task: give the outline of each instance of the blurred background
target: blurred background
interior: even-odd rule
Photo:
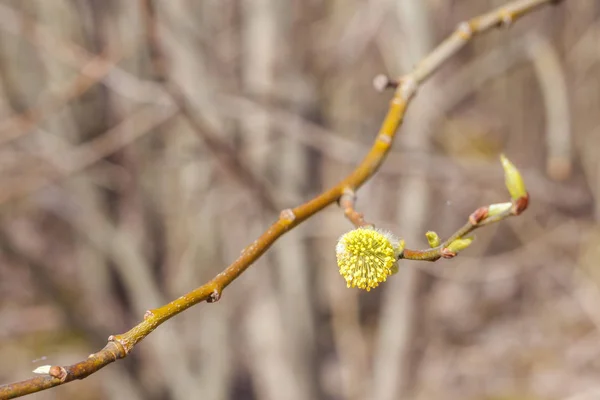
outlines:
[[[371,80],[380,73],[401,77],[462,21],[507,3],[499,0],[168,0],[1,0],[0,9],[0,383],[26,379],[38,365],[72,364],[103,347],[109,334],[122,333],[139,322],[145,312],[190,291],[220,272],[278,216],[279,210],[304,203],[351,172],[372,144],[392,94],[375,92]],[[521,169],[531,195],[530,207],[523,215],[477,231],[475,243],[459,257],[434,263],[401,262],[400,273],[371,293],[347,288],[336,267],[334,249],[337,238],[352,227],[338,207],[332,205],[280,239],[271,250],[227,289],[218,304],[200,304],[164,324],[134,349],[133,354],[86,379],[31,396],[37,399],[482,399],[600,399],[600,160],[600,1],[566,1],[555,7],[545,7],[512,26],[474,39],[419,90],[390,154],[379,173],[358,192],[358,207],[367,219],[405,239],[410,248],[426,248],[425,231],[434,230],[446,238],[480,205],[509,201],[498,156],[502,151]]]

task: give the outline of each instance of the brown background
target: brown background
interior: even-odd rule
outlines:
[[[379,72],[400,77],[462,21],[506,3],[486,0],[157,0],[2,0],[0,8],[0,383],[23,379],[41,364],[70,364],[101,348],[110,334],[121,333],[137,323],[145,312],[202,284],[223,269],[276,218],[278,210],[302,203],[351,172],[372,143],[391,95],[374,91],[371,81]],[[566,0],[559,6],[542,9],[513,25],[475,39],[418,91],[392,152],[378,174],[359,191],[358,205],[369,220],[405,239],[410,247],[424,247],[426,229],[448,236],[479,206],[508,200],[497,155],[502,151],[521,169],[532,197],[530,209],[521,216],[478,231],[476,243],[457,258],[436,263],[401,262],[400,273],[371,293],[347,289],[335,266],[335,239],[351,227],[338,208],[331,206],[279,240],[269,253],[226,290],[220,303],[198,305],[165,324],[137,346],[131,356],[84,380],[32,396],[38,399],[496,399],[600,399],[600,162],[600,1]],[[164,91],[163,81],[175,82],[190,100],[189,116],[183,115]]]

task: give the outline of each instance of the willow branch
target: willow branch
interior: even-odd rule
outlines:
[[[112,154],[169,121],[176,115],[177,110],[174,105],[168,105],[164,107],[141,107],[133,112],[124,120],[101,135],[78,146],[61,156],[65,159],[61,168],[36,170],[24,178],[9,179],[3,183],[4,190],[0,194],[0,205],[19,199],[48,185],[66,177],[74,174]],[[0,396],[2,388],[0,385]]]
[[[195,133],[199,136],[217,159],[237,181],[255,195],[265,209],[272,212],[277,212],[280,208],[277,207],[277,201],[272,191],[264,180],[258,178],[253,172],[253,168],[236,154],[235,148],[230,144],[221,138],[215,130],[201,117],[195,114],[191,108],[188,100],[180,87],[173,82],[165,82],[164,85],[166,91],[171,97],[178,108],[178,112],[185,117]]]
[[[221,138],[218,132],[203,118],[195,113],[183,90],[170,78],[168,61],[158,34],[156,6],[152,0],[140,0],[147,42],[150,53],[151,65],[155,79],[162,83],[163,88],[178,108],[178,112],[186,119],[192,129],[210,150],[215,157],[238,182],[250,190],[266,210],[276,213],[280,208],[272,190],[268,186],[266,182],[253,173],[251,166],[236,154],[236,149],[229,143]]]
[[[38,104],[20,113],[0,122],[0,146],[12,141],[22,137],[27,134],[42,121],[44,117],[58,111],[74,99],[83,95],[108,75],[117,62],[119,57],[106,58],[106,55],[100,55],[93,58],[83,66],[73,79],[63,86],[57,91],[44,96]]]
[[[49,366],[37,370],[42,375],[23,381],[0,386],[0,399],[8,399],[40,391],[78,379],[82,379],[111,363],[126,356],[135,346],[161,324],[194,305],[204,301],[213,302],[219,300],[224,289],[228,286],[268,250],[278,238],[321,210],[339,200],[346,190],[355,191],[373,175],[381,165],[391,146],[397,131],[403,119],[407,106],[420,84],[430,76],[450,57],[463,47],[475,35],[499,26],[509,25],[517,19],[543,5],[551,4],[552,0],[518,0],[496,10],[460,24],[455,32],[444,41],[417,65],[414,70],[399,80],[399,85],[396,89],[387,113],[372,148],[355,170],[337,184],[311,200],[295,208],[283,210],[278,220],[271,225],[261,236],[243,250],[238,259],[210,281],[194,290],[159,308],[147,311],[142,322],[123,334],[111,335],[106,346],[101,350],[91,355],[85,360],[70,366]]]
[[[340,207],[344,212],[345,216],[357,227],[362,227],[373,226],[373,224],[366,222],[364,218],[364,214],[359,212],[355,209],[356,195],[354,191],[349,189],[346,189],[338,201]]]
[[[512,202],[512,206],[497,214],[489,215],[489,206],[480,207],[469,216],[467,223],[460,228],[441,244],[432,248],[423,250],[413,250],[405,248],[399,258],[420,261],[436,261],[441,258],[452,258],[457,255],[457,251],[453,250],[451,244],[457,240],[462,239],[477,229],[490,224],[501,221],[509,217],[519,215],[527,208],[529,200],[529,194]]]

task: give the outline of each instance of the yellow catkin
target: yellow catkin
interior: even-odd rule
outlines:
[[[392,234],[371,228],[358,228],[341,236],[336,247],[337,262],[342,276],[346,281],[348,287],[356,287],[369,291],[377,286],[382,282],[386,281],[387,277],[397,271],[397,258],[400,251],[399,242]]]

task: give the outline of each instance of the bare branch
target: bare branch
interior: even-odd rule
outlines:
[[[508,25],[520,17],[544,5],[553,3],[549,0],[518,0],[489,13],[460,24],[456,31],[418,64],[414,70],[400,80],[400,86],[396,89],[383,123],[371,149],[356,169],[336,185],[309,201],[295,208],[282,211],[278,220],[271,225],[260,237],[242,251],[238,259],[207,283],[163,306],[145,313],[143,321],[127,332],[109,337],[107,345],[100,351],[91,355],[85,360],[70,366],[49,366],[48,374],[19,382],[0,386],[0,399],[13,398],[36,392],[86,377],[118,359],[123,358],[142,340],[161,324],[190,307],[202,301],[213,302],[221,299],[222,291],[265,253],[278,238],[304,221],[338,200],[348,190],[355,191],[367,181],[380,167],[390,149],[397,131],[403,119],[406,109],[418,86],[430,76],[450,57],[466,44],[474,35],[498,26]],[[509,215],[500,214],[488,219],[468,223],[447,241],[443,243],[435,255],[442,255],[442,249],[447,248],[455,236],[462,237],[479,226],[493,222]],[[403,258],[423,259],[423,255],[434,248],[420,253],[414,250],[412,254],[405,250]],[[516,213],[525,207],[517,201],[509,213]],[[100,153],[105,153],[111,145],[104,149]]]
[[[358,212],[355,208],[356,195],[355,192],[349,189],[346,189],[338,201],[340,206],[344,212],[345,216],[357,227],[373,226],[373,224],[366,222],[362,213]]]
[[[85,64],[73,79],[56,91],[50,93],[46,96],[35,106],[21,113],[0,122],[0,145],[2,145],[19,138],[30,132],[33,128],[37,126],[44,117],[59,110],[72,100],[83,95],[106,76],[118,61],[116,57],[108,60],[104,54],[93,58]]]
[[[446,241],[435,247],[423,250],[413,250],[405,248],[400,257],[402,259],[425,261],[435,261],[441,258],[452,258],[457,255],[455,250],[453,250],[451,245],[456,241],[464,238],[472,232],[481,227],[497,222],[501,221],[509,217],[518,215],[526,209],[529,201],[529,196],[527,195],[514,201],[511,207],[509,203],[502,203],[507,205],[506,209],[499,213],[490,215],[490,207],[485,206],[477,209],[468,217],[468,222],[449,237]]]

